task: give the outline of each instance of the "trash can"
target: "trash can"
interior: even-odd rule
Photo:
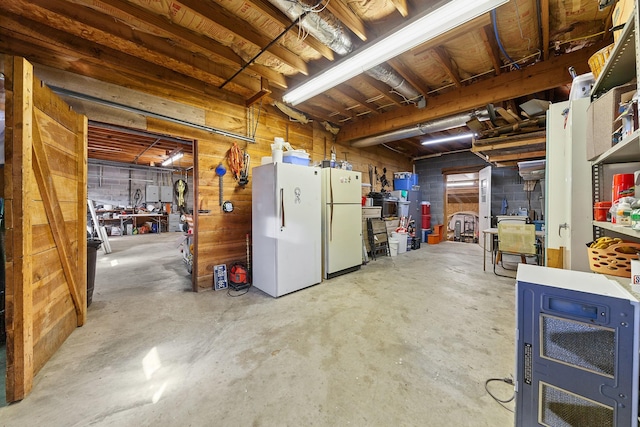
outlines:
[[[91,305],[95,281],[95,277],[97,256],[97,250],[101,247],[102,241],[97,239],[88,239],[87,242],[87,307]]]

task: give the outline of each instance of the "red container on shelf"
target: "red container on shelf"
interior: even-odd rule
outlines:
[[[424,202],[421,202],[422,215],[430,215],[430,202],[426,201],[422,201]],[[421,227],[424,228],[426,227]]]
[[[431,227],[430,220],[431,222],[431,215],[422,215],[422,227],[420,227],[424,230],[425,229],[430,229]]]
[[[614,202],[618,200],[622,197],[629,196],[634,197],[635,191],[634,174],[614,174],[612,182],[612,201]]]
[[[607,221],[607,215],[612,205],[612,201],[604,201],[602,202],[596,202],[594,205],[594,221]]]

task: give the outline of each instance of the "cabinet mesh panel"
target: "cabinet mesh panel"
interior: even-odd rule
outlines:
[[[563,362],[573,366],[613,378],[615,365],[615,330],[602,328],[583,323],[542,315],[542,356]]]
[[[585,399],[555,387],[542,383],[541,386],[541,406],[540,421],[544,426],[555,427],[614,427],[614,411],[612,407],[608,407]]]

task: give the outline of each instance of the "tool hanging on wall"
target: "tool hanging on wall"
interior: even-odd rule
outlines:
[[[182,214],[186,213],[186,200],[185,196],[188,190],[188,186],[186,180],[178,179],[174,184],[174,191],[176,198],[178,209],[178,211]]]
[[[221,206],[222,208],[223,202],[223,177],[226,173],[227,172],[225,167],[220,162],[219,164],[215,169],[216,176],[217,174],[219,178],[219,206]]]
[[[235,142],[229,152],[228,161],[230,169],[234,177],[238,182],[239,185],[243,187],[247,185],[249,181],[248,177],[249,171],[250,155],[245,151],[241,150]]]

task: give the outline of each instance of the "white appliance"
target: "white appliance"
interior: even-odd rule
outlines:
[[[275,298],[316,284],[322,281],[321,262],[322,251],[321,238],[321,177],[319,168],[281,163],[272,163],[253,168],[252,191],[252,242],[253,246],[252,285]]]
[[[360,172],[325,167],[322,171],[322,205],[323,275],[327,279],[359,269],[362,263],[363,244],[362,239],[362,210],[361,201],[362,185]]]

